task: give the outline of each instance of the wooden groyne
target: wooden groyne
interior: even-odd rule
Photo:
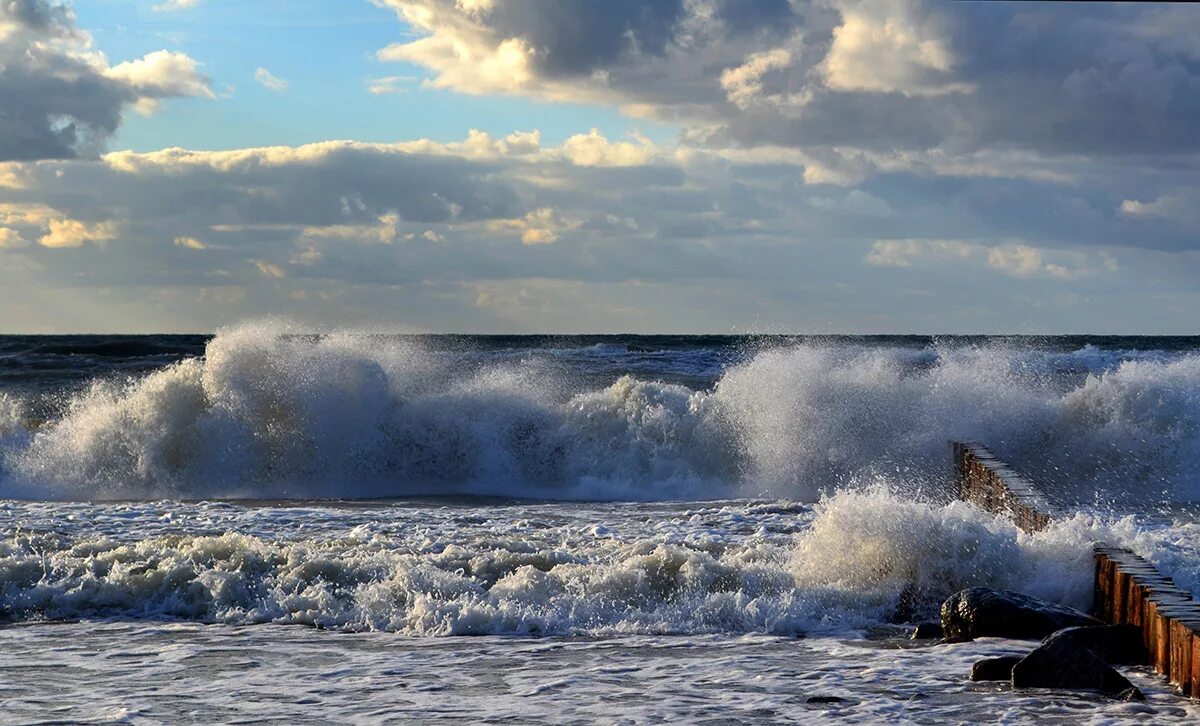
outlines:
[[[972,503],[986,511],[1010,516],[1018,526],[1028,532],[1035,532],[1046,528],[1052,520],[1060,517],[1064,514],[1042,494],[1036,486],[999,459],[983,445],[975,442],[954,442],[952,446],[956,466],[959,474],[957,495],[959,499]]]
[[[1149,562],[1127,549],[1097,545],[1095,549],[1096,568],[1094,614],[1107,622],[1134,626],[1141,629],[1143,644],[1156,671],[1178,686],[1184,695],[1200,699],[1200,604],[1186,591],[1176,586],[1170,578],[1162,574]]]
[[[1093,614],[1106,622],[1140,627],[1150,662],[1157,672],[1179,687],[1183,695],[1200,699],[1200,605],[1190,593],[1178,587],[1149,562],[1128,549],[1098,544],[1095,548],[1095,582]],[[957,497],[988,511],[1010,516],[1019,527],[1028,532],[1038,532],[1065,513],[1052,503],[1030,482],[1000,460],[983,445],[972,442],[954,442],[953,452],[958,474]]]

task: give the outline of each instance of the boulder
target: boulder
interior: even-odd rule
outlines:
[[[943,636],[943,630],[940,623],[932,622],[925,622],[917,625],[911,635],[911,639],[917,640],[934,639],[941,639]]]
[[[1105,625],[1067,628],[1053,633],[1044,640],[1043,644],[1057,641],[1064,642],[1090,651],[1102,661],[1111,665],[1130,665],[1145,664],[1149,662],[1149,656],[1144,646],[1141,627],[1132,625]]]
[[[980,637],[999,637],[1016,639],[1039,640],[1063,628],[1102,625],[1100,621],[1074,609],[1044,601],[1018,593],[978,587],[963,590],[953,595],[942,604],[941,617],[945,640],[952,642],[968,641]]]
[[[1077,690],[1093,690],[1112,697],[1118,697],[1124,700],[1136,700],[1141,694],[1127,679],[1089,650],[1073,642],[1071,638],[1050,638],[1012,667],[1011,683],[1016,688],[1047,688]]]
[[[970,675],[970,681],[1007,681],[1011,679],[1013,668],[1024,656],[1016,655],[990,658],[975,662]]]

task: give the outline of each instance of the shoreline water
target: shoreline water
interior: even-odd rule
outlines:
[[[0,672],[18,673],[42,663],[48,677],[90,679],[111,689],[113,718],[132,722],[227,709],[250,673],[276,673],[289,687],[253,681],[258,691],[321,693],[287,713],[298,722],[328,720],[334,708],[368,721],[393,715],[471,719],[448,704],[466,698],[478,716],[554,721],[554,704],[568,697],[581,719],[610,717],[615,691],[589,688],[590,680],[650,694],[628,708],[629,718],[650,720],[674,710],[706,719],[722,709],[745,722],[815,718],[977,721],[1011,708],[1015,720],[1097,720],[1195,716],[1150,675],[1133,677],[1151,701],[1134,706],[1069,694],[1018,694],[964,683],[973,660],[1015,648],[1006,642],[916,649],[866,635],[894,620],[901,601],[925,618],[954,590],[973,585],[1003,587],[1086,608],[1090,599],[1092,541],[1131,545],[1194,592],[1200,589],[1200,517],[1194,517],[1200,348],[1074,347],[1071,341],[900,346],[877,341],[720,348],[686,342],[649,352],[625,347],[521,348],[489,341],[444,352],[410,342],[344,334],[291,340],[274,329],[250,326],[210,339],[202,357],[179,361],[56,353],[4,359],[0,384],[15,409],[0,408],[0,612]],[[946,442],[953,434],[992,441],[1033,477],[1058,463],[1052,482],[1087,481],[1090,488],[1063,488],[1084,511],[1035,536],[946,496],[951,475]],[[105,716],[67,694],[63,719]],[[155,694],[144,688],[145,668],[179,676]],[[619,672],[603,676],[604,661],[623,647]],[[570,652],[553,676],[546,653]],[[162,656],[147,648],[157,637],[172,644]],[[31,405],[44,413],[38,426],[25,426]],[[40,617],[78,621],[32,627]],[[469,695],[491,687],[495,704]],[[280,665],[300,651],[313,662]],[[79,642],[54,651],[45,639]],[[411,497],[422,486],[442,497]]]

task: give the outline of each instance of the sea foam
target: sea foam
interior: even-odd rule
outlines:
[[[48,422],[22,429],[0,410],[1,494],[68,498],[209,497],[370,497],[427,494],[477,494],[559,499],[654,500],[779,496],[809,500],[852,483],[885,476],[931,490],[949,475],[948,440],[978,438],[1042,483],[1080,501],[1128,496],[1193,500],[1200,489],[1200,356],[1192,354],[1126,360],[1086,348],[1073,356],[999,344],[923,347],[802,343],[752,352],[701,390],[650,378],[614,375],[599,384],[536,356],[481,359],[468,353],[429,349],[418,340],[354,334],[298,335],[284,326],[259,324],[229,329],[210,341],[204,358],[189,359],[128,382],[100,381],[74,397]]]
[[[333,509],[331,526],[322,534],[305,537],[306,528],[282,524],[261,535],[235,532],[237,506],[213,510],[176,503],[162,504],[179,517],[164,533],[139,537],[127,520],[103,524],[113,513],[95,504],[87,521],[69,525],[71,532],[17,531],[0,544],[0,616],[11,621],[87,618],[170,619],[237,624],[273,623],[438,636],[470,634],[553,634],[564,635],[848,632],[883,620],[932,618],[940,602],[958,588],[976,584],[1012,588],[1081,606],[1090,592],[1090,542],[1113,534],[1104,524],[1076,518],[1031,537],[1008,522],[962,504],[932,505],[877,485],[826,497],[811,511],[740,503],[691,512],[680,506],[652,511],[645,505],[601,505],[590,528],[564,518],[517,526],[486,507],[427,511],[390,510],[373,513],[370,526],[338,527],[354,513]],[[792,526],[793,534],[771,534],[776,525]],[[271,516],[261,511],[254,520],[262,527]]]

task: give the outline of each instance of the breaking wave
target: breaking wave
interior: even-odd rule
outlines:
[[[917,502],[879,485],[826,498],[811,511],[788,511],[785,519],[812,522],[793,536],[743,536],[702,536],[695,527],[683,538],[637,535],[626,538],[546,527],[529,537],[493,527],[469,538],[456,530],[453,540],[373,532],[361,527],[332,537],[291,540],[239,534],[165,534],[126,542],[98,536],[18,532],[0,544],[0,620],[21,621],[87,618],[171,619],[238,624],[301,624],[332,629],[390,631],[416,635],[511,634],[598,635],[624,633],[794,633],[844,631],[884,620],[906,621],[932,617],[942,599],[961,587],[980,585],[1012,588],[1073,605],[1086,606],[1091,584],[1090,542],[1109,534],[1099,523],[1078,516],[1031,537],[1008,522],[959,503],[943,506]],[[730,521],[770,517],[743,506]],[[691,518],[721,517],[723,509]]]
[[[780,495],[810,501],[847,483],[885,475],[922,486],[947,475],[949,438],[978,438],[1040,480],[1067,488],[1076,499],[1111,498],[1135,488],[1140,494],[1190,500],[1200,492],[1200,355],[1190,354],[1123,356],[1090,348],[1073,353],[1053,353],[998,344],[925,347],[803,343],[750,352],[701,389],[629,374],[597,384],[533,355],[485,361],[423,346],[418,340],[359,334],[296,335],[279,325],[256,324],[224,331],[209,342],[206,353],[124,383],[98,382],[70,399],[50,421],[22,426],[19,401],[0,399],[0,495],[91,499],[157,497],[361,497],[463,494],[563,499],[654,500]]]

